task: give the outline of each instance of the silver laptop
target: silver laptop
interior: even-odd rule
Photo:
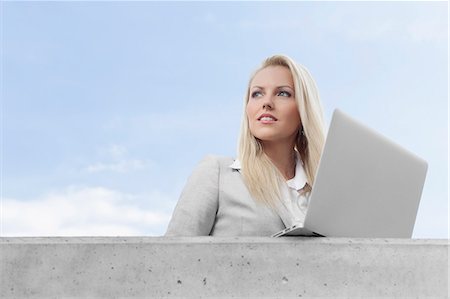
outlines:
[[[348,116],[339,110],[335,110],[332,119],[310,199],[305,219],[304,224],[290,227],[273,235],[273,237],[288,236],[310,236],[315,235],[331,237],[407,238],[411,238],[427,170],[427,162],[389,140],[385,137]]]

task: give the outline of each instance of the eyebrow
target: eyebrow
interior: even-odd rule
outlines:
[[[288,85],[284,85],[283,86],[279,86],[275,87],[278,89],[282,88],[286,88],[286,87],[291,89],[294,90],[294,88]],[[264,87],[258,86],[253,86],[250,88],[254,88],[265,89]]]

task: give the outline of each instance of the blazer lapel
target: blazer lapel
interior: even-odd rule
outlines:
[[[284,202],[281,201],[276,204],[276,212],[282,221],[286,228],[292,226],[293,224],[291,216]],[[229,167],[236,170],[240,172],[241,170],[241,166],[240,162],[237,158]]]
[[[287,208],[284,204],[283,202],[278,202],[276,206],[276,211],[279,217],[280,217],[286,228],[291,227],[293,224],[292,219],[289,212]]]

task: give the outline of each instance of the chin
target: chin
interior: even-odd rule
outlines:
[[[262,134],[260,135],[255,135],[255,137],[259,140],[263,142],[273,142],[278,141],[280,140],[280,136],[266,135],[262,135]]]
[[[257,139],[262,142],[285,142],[288,140],[292,140],[294,143],[295,141],[295,135],[290,135],[286,136],[286,135],[275,134],[271,134],[267,133],[265,134],[259,133],[261,134],[253,134],[253,136]]]

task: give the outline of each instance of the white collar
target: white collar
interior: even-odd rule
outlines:
[[[240,159],[236,159],[229,167],[230,167],[236,170],[240,170],[241,168],[241,164],[239,160]]]
[[[300,156],[298,152],[296,152],[296,163],[295,176],[291,179],[286,181],[287,185],[291,188],[297,190],[301,190],[307,183],[307,179],[305,171],[303,167],[303,163]],[[237,158],[229,167],[239,171],[241,168],[241,164],[240,162]]]

